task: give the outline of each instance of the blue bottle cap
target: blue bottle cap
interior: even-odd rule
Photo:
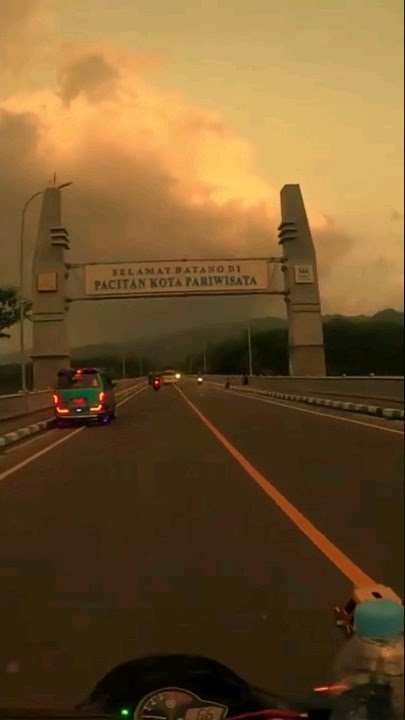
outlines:
[[[401,635],[404,631],[404,607],[392,600],[388,599],[378,599],[371,601],[367,601],[356,606],[354,614],[354,629],[359,637],[380,640],[389,639]]]

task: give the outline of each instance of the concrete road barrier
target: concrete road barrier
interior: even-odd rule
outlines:
[[[286,400],[305,403],[322,407],[341,410],[348,412],[364,414],[394,420],[404,420],[404,409],[384,407],[381,405],[374,405],[363,403],[350,402],[339,400],[333,400],[326,398],[305,395],[293,394],[261,389],[256,387],[235,385],[231,384],[231,388],[240,392]],[[222,377],[221,382],[210,379],[214,376],[209,376],[208,382],[219,387],[224,387],[224,380]]]
[[[371,405],[386,405],[392,402],[404,405],[404,377],[375,377],[371,376],[361,377],[352,376],[346,377],[300,377],[278,376],[254,376],[249,379],[249,387],[274,392],[281,392],[303,396],[320,397],[327,396],[338,399],[348,399],[358,402],[363,401]],[[206,375],[207,379],[224,383],[227,376],[221,375]],[[241,376],[230,376],[232,386],[241,386]]]

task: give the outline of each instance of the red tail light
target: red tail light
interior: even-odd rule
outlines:
[[[105,392],[103,391],[102,390],[99,394],[99,402],[101,403],[105,402],[106,396]]]
[[[53,394],[53,401],[54,405],[58,405],[60,402],[60,400],[57,394]]]
[[[159,379],[155,379],[153,382],[154,386],[156,387],[160,386],[161,382]]]

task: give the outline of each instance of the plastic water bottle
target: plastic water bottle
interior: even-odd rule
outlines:
[[[358,604],[354,613],[354,635],[344,646],[336,658],[335,673],[335,686],[340,694],[331,717],[335,720],[404,720],[404,607],[390,599],[379,599]]]

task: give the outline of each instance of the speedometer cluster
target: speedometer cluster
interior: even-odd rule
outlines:
[[[140,702],[134,713],[134,720],[224,720],[228,710],[227,706],[217,704],[205,701],[188,691],[180,688],[163,688],[148,695]]]

